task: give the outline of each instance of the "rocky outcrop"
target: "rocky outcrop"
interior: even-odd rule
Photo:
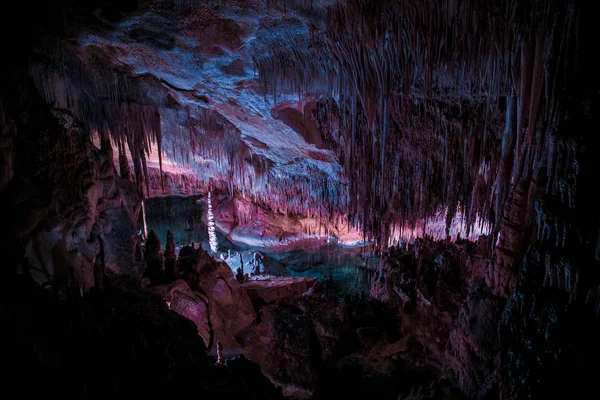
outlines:
[[[234,336],[251,325],[256,318],[256,313],[249,297],[242,285],[236,281],[229,266],[223,262],[216,262],[204,249],[199,249],[196,253],[190,269],[184,276],[184,278],[192,290],[200,292],[208,298],[208,306],[209,316],[215,342],[220,341],[226,349],[233,349],[241,347]]]
[[[153,288],[153,291],[162,297],[165,301],[169,309],[193,322],[196,326],[198,330],[198,334],[202,337],[207,348],[211,342],[211,332],[208,308],[209,300],[206,296],[192,290],[184,280],[178,280],[168,285],[163,285]]]
[[[276,277],[269,277],[264,279],[253,279],[246,282],[243,286],[256,308],[266,304],[276,303],[285,300],[289,300],[301,296],[318,283],[316,278],[298,278]]]
[[[318,376],[315,367],[320,359],[320,353],[313,354],[314,346],[314,339],[310,317],[293,305],[270,306],[260,310],[260,323],[252,329],[251,340],[246,346],[246,353],[247,357],[260,365],[263,373],[277,385],[283,387],[285,392],[299,392],[296,387],[304,388],[306,392],[311,394]]]
[[[407,249],[400,248],[392,249],[387,256],[385,265],[378,272],[371,291],[372,296],[394,307],[402,324],[403,343],[410,342],[410,353],[400,351],[397,356],[417,368],[426,367],[450,378],[464,392],[475,397],[483,397],[495,390],[497,383],[496,355],[500,348],[497,330],[497,322],[505,300],[493,295],[484,282],[489,262],[485,256],[489,243],[487,238],[482,238],[476,243],[461,241],[454,243],[435,242],[430,240],[418,240]],[[393,345],[389,351],[395,351]]]
[[[301,298],[262,307],[259,312],[259,322],[242,334],[245,341],[246,356],[260,365],[262,371],[273,383],[282,388],[285,395],[295,399],[311,398],[315,391],[321,366],[333,355],[348,325],[347,311],[344,304],[314,296],[306,296]]]
[[[185,274],[189,272],[193,264],[196,251],[194,247],[190,245],[186,245],[180,249],[177,261],[177,267],[179,271],[183,274]]]
[[[483,397],[497,389],[499,378],[498,374],[499,354],[502,350],[499,339],[498,324],[504,305],[504,300],[495,296],[481,281],[468,295],[461,307],[449,336],[448,346],[446,348],[443,373],[466,393],[479,397]]]
[[[2,384],[6,390],[18,391],[28,397],[56,396],[66,399],[113,397],[143,397],[148,398],[176,396],[185,397],[191,387],[200,398],[213,399],[249,398],[266,399],[282,399],[281,393],[261,373],[257,365],[243,358],[228,361],[225,368],[215,366],[215,359],[206,353],[206,348],[193,323],[169,310],[161,297],[148,291],[129,288],[107,289],[103,292],[91,294],[78,301],[59,305],[45,292],[21,277],[0,280],[0,316],[6,327],[0,334],[3,344],[3,360],[12,366],[3,373]],[[174,297],[183,300],[181,285],[173,285],[170,290]]]

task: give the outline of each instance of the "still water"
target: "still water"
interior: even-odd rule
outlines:
[[[316,277],[326,289],[336,291],[342,297],[346,294],[368,294],[371,286],[371,278],[378,263],[378,258],[372,254],[364,251],[360,248],[349,248],[330,243],[315,249],[284,251],[272,251],[261,248],[254,248],[233,244],[221,233],[217,232],[220,252],[243,252],[248,255],[257,250],[262,256],[264,272],[273,276]],[[146,216],[148,231],[154,230],[164,247],[168,229],[172,232],[176,246],[180,247],[192,243],[202,243],[204,248],[208,248],[208,233],[206,224],[203,220],[206,212],[201,204],[197,204],[200,196],[170,196],[145,200]],[[142,229],[140,220],[138,229]]]

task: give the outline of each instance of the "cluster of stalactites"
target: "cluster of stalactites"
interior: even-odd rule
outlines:
[[[317,168],[306,172],[312,177],[293,176],[288,180],[281,179],[281,174],[272,169],[272,165],[261,157],[253,156],[252,150],[240,139],[240,132],[218,112],[202,107],[191,109],[184,105],[174,105],[169,100],[168,90],[153,75],[133,76],[108,66],[109,60],[82,61],[61,40],[47,40],[40,45],[37,59],[31,61],[30,74],[38,90],[46,101],[58,108],[67,110],[88,128],[89,133],[98,133],[101,148],[116,149],[118,162],[124,178],[130,177],[128,159],[133,165],[132,174],[136,181],[139,198],[145,198],[150,194],[148,169],[157,161],[160,169],[162,192],[168,193],[163,176],[163,156],[197,176],[197,186],[204,189],[213,183],[231,195],[240,192],[247,197],[281,211],[298,214],[317,213],[325,215],[331,210],[332,206],[344,203],[344,194],[328,180],[328,175]]]
[[[318,33],[312,32],[305,24],[298,20],[283,19],[283,21],[275,20],[270,21],[266,26],[259,30],[255,38],[247,46],[262,85],[265,96],[270,95],[276,103],[279,92],[296,93],[301,97],[303,92],[310,91],[325,91],[329,85],[329,79],[333,76],[326,71],[319,57],[318,47],[313,44],[318,40]]]
[[[76,57],[60,39],[48,39],[40,44],[36,59],[30,63],[30,73],[38,90],[47,102],[58,108],[67,110],[91,132],[98,132],[103,147],[110,146],[111,139],[118,144],[117,148],[121,156],[127,146],[132,156],[139,197],[144,198],[144,184],[148,175],[146,157],[151,152],[151,143],[162,143],[160,108],[166,101],[166,92],[154,90],[158,82],[151,77],[132,79],[124,73],[106,68],[97,61],[84,62]]]
[[[251,185],[252,176],[263,173],[259,168],[247,168],[248,148],[239,149],[239,131],[216,112],[203,108],[198,108],[191,111],[187,106],[174,104],[169,99],[168,90],[152,75],[132,76],[109,66],[110,60],[80,60],[75,51],[58,39],[49,39],[39,45],[37,57],[30,64],[30,75],[43,98],[54,107],[67,110],[92,133],[98,133],[102,147],[109,151],[115,146],[121,160],[125,160],[130,157],[139,198],[147,197],[149,193],[149,158],[152,153],[157,155],[163,189],[163,154],[180,165],[194,166],[200,176],[206,175],[208,171],[212,174],[225,176]],[[127,168],[121,168],[127,178]],[[153,153],[153,144],[158,148]],[[206,169],[208,163],[212,168]]]
[[[322,121],[338,118],[344,146],[342,150],[350,187],[350,214],[378,239],[385,239],[391,223],[409,224],[432,215],[441,208],[448,209],[448,230],[460,203],[471,226],[481,216],[494,224],[498,223],[513,182],[530,178],[539,172],[547,139],[545,134],[560,118],[559,101],[567,60],[572,56],[576,25],[576,3],[542,1],[518,2],[503,0],[484,2],[472,0],[340,0],[328,10],[326,31],[306,30],[303,41],[295,40],[302,31],[282,32],[280,40],[262,42],[261,53],[253,59],[264,85],[273,94],[278,90],[318,91],[324,81],[328,85],[326,91],[335,101],[324,108]],[[294,39],[297,46],[282,46]]]

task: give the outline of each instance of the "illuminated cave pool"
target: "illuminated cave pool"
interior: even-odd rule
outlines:
[[[245,273],[250,271],[248,264],[254,252],[258,252],[262,257],[261,270],[270,275],[290,277],[313,277],[318,279],[326,290],[334,291],[343,297],[347,294],[368,294],[371,286],[371,279],[378,262],[378,257],[360,247],[346,247],[333,243],[324,243],[317,247],[308,245],[306,249],[297,249],[289,251],[279,251],[252,247],[233,243],[217,230],[218,250],[226,259],[229,252],[234,255],[229,263],[233,270],[240,264],[236,262],[240,252],[246,266]],[[196,202],[201,196],[170,196],[147,199],[145,203],[146,217],[148,230],[154,230],[160,239],[164,248],[168,229],[172,232],[176,247],[180,247],[194,243],[201,243],[204,249],[208,249],[208,234],[204,207]],[[137,229],[142,229],[141,220]]]

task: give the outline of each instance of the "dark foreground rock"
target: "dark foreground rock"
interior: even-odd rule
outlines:
[[[316,295],[310,295],[271,304],[260,308],[258,321],[242,335],[247,357],[260,365],[262,372],[278,386],[282,387],[285,395],[297,399],[313,398],[322,367],[339,349],[344,335],[348,327],[347,306],[332,299],[322,298]]]
[[[161,296],[164,300],[168,308],[173,311],[191,321],[195,324],[198,330],[198,334],[202,337],[206,346],[209,346],[211,339],[211,333],[208,308],[209,299],[205,296],[197,292],[192,291],[186,282],[182,280],[178,280],[168,285],[163,285],[153,288],[153,291]]]
[[[260,372],[258,366],[244,359],[231,361],[231,366],[216,367],[214,358],[207,355],[204,343],[197,333],[197,327],[189,321],[168,310],[162,299],[148,292],[134,289],[113,289],[103,293],[91,294],[78,301],[57,304],[41,289],[19,277],[15,280],[3,281],[0,293],[0,317],[3,322],[0,345],[2,355],[2,388],[8,393],[17,393],[25,397],[44,395],[59,398],[121,398],[128,396],[153,398],[193,393],[196,398],[215,399],[245,398],[262,399],[278,399],[282,396]]]

